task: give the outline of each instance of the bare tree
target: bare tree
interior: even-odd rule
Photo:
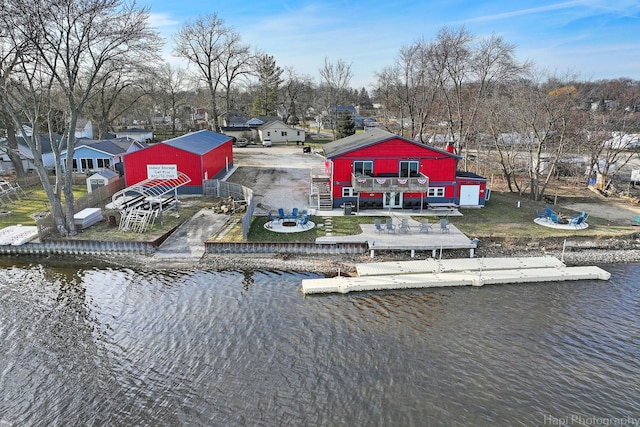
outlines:
[[[18,80],[4,87],[3,101],[17,129],[23,129],[23,123],[29,123],[34,130],[27,142],[34,155],[34,163],[48,197],[56,228],[62,236],[75,235],[73,184],[73,162],[75,143],[75,127],[87,103],[104,76],[105,67],[117,61],[126,62],[147,55],[149,61],[160,44],[155,33],[149,27],[147,10],[118,0],[61,0],[54,3],[46,3],[36,0],[6,0],[0,9],[0,14],[9,29],[7,39],[15,47],[26,44],[29,49],[24,51]],[[50,135],[53,131],[53,120],[54,102],[58,102],[66,117],[68,126],[60,144],[51,144],[55,161],[56,185],[51,187],[42,157],[42,148],[38,134],[38,126],[44,123]],[[67,150],[65,160],[61,162],[63,150]]]
[[[382,104],[383,112],[383,126],[388,130],[399,134],[403,131],[401,127],[396,128],[396,124],[392,124],[392,116],[395,116],[394,112],[399,112],[401,123],[404,115],[403,105],[400,98],[400,89],[402,85],[399,76],[400,72],[397,66],[388,66],[375,74],[376,78],[376,84],[374,90],[374,99],[378,102]]]
[[[171,116],[171,125],[172,135],[176,137],[176,125],[180,109],[186,105],[187,101],[187,91],[188,77],[185,70],[179,67],[174,67],[168,63],[164,63],[158,71],[157,94],[165,106],[163,114]]]
[[[467,149],[470,142],[479,132],[475,127],[482,103],[488,92],[498,83],[502,84],[519,79],[531,65],[527,63],[519,64],[514,59],[514,46],[507,43],[500,37],[494,35],[474,45],[475,38],[463,28],[455,30],[445,28],[441,30],[436,41],[431,45],[430,58],[434,68],[432,75],[439,80],[438,84],[446,109],[446,118],[450,134],[455,140],[456,152],[460,154]]]
[[[324,87],[326,99],[325,104],[326,110],[330,115],[331,127],[334,139],[336,135],[337,113],[337,107],[344,98],[344,93],[349,87],[350,81],[353,75],[351,69],[351,65],[342,60],[338,60],[335,64],[330,62],[328,58],[325,57],[323,66],[319,71],[322,81],[321,85]]]
[[[231,84],[238,76],[247,72],[249,56],[249,48],[240,43],[240,36],[232,29],[224,25],[224,21],[215,13],[199,17],[193,22],[185,24],[173,38],[176,46],[174,51],[177,56],[187,59],[189,63],[195,65],[201,78],[208,90],[210,98],[210,112],[211,128],[217,132],[220,128],[219,118],[220,114],[218,103],[218,91],[223,88],[229,95],[231,88]]]
[[[283,102],[282,105],[284,114],[283,119],[286,123],[294,126],[299,124],[303,116],[312,104],[311,98],[313,89],[313,81],[311,77],[297,74],[293,68],[290,67],[285,69],[285,78],[281,89]]]

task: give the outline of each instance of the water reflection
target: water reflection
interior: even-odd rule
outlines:
[[[5,363],[0,372],[0,425],[338,425],[541,425],[545,415],[559,417],[574,414],[620,417],[640,411],[636,396],[640,395],[637,335],[640,295],[634,284],[640,265],[604,267],[613,273],[611,282],[582,282],[351,294],[304,297],[299,282],[316,275],[269,271],[247,272],[186,269],[171,271],[134,271],[129,269],[45,267],[38,264],[14,265],[6,262],[0,272],[0,347]]]

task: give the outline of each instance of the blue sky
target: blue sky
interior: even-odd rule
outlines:
[[[442,27],[458,28],[462,26],[479,39],[494,34],[502,36],[506,42],[514,44],[517,60],[531,60],[539,67],[561,75],[568,72],[577,73],[583,81],[624,77],[640,80],[640,0],[585,0],[563,1],[528,0],[497,1],[459,0],[267,0],[179,2],[172,0],[139,0],[139,5],[150,7],[151,23],[167,41],[165,59],[175,65],[186,65],[171,57],[171,35],[183,24],[196,17],[214,12],[241,35],[242,40],[254,48],[271,55],[282,68],[292,67],[298,72],[319,80],[318,71],[326,57],[334,63],[340,60],[350,63],[353,74],[351,87],[370,89],[375,81],[374,73],[393,63],[401,48],[421,39],[432,41]]]

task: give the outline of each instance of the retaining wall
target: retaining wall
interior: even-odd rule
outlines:
[[[320,244],[304,242],[293,242],[289,243],[271,242],[205,242],[205,253],[210,254],[249,254],[253,253],[258,254],[281,253],[300,254],[362,254],[368,252],[368,247],[367,243],[350,243]]]

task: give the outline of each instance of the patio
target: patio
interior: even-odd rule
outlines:
[[[306,210],[300,212],[298,208],[294,208],[291,213],[286,213],[283,208],[279,208],[276,217],[271,210],[268,214],[270,221],[264,224],[264,228],[270,231],[281,233],[293,233],[306,231],[315,227],[315,223],[312,222]]]

